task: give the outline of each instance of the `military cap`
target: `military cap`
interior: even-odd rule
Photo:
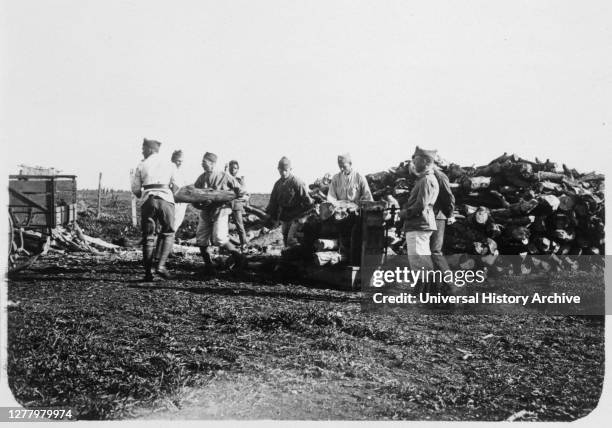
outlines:
[[[291,163],[290,159],[285,156],[284,156],[279,160],[278,164],[278,168],[285,168],[283,169],[291,168]]]
[[[414,151],[413,157],[420,156],[428,158],[432,160],[436,159],[437,154],[437,150],[429,150],[423,149],[418,146],[416,146],[415,153]]]
[[[218,158],[216,154],[210,152],[206,152],[203,158],[210,161],[214,163],[216,163]]]

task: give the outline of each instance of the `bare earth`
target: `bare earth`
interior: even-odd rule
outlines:
[[[604,317],[480,316],[405,313],[400,316],[362,313],[359,293],[338,291],[287,282],[251,272],[200,279],[192,275],[199,265],[199,259],[173,259],[169,267],[178,274],[176,280],[143,284],[138,250],[119,253],[47,255],[28,271],[18,273],[9,280],[9,382],[17,400],[29,406],[68,406],[82,419],[166,418],[187,419],[306,419],[504,420],[520,410],[528,420],[573,420],[586,415],[598,404],[604,371]],[[573,281],[577,287],[589,278],[577,276],[560,281]]]

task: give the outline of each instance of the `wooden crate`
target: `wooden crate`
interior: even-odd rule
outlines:
[[[76,218],[76,175],[55,175],[51,176],[35,175],[10,175],[9,180],[9,211],[15,221],[15,226],[36,229],[47,229],[73,222]]]

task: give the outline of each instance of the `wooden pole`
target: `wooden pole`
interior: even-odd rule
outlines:
[[[98,220],[100,218],[101,210],[101,188],[102,172],[100,172],[99,175],[98,191],[97,210],[97,216]]]

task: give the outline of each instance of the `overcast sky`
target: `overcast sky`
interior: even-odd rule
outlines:
[[[612,131],[612,2],[608,1],[370,1],[259,0],[189,1],[88,1],[80,0],[24,1],[3,1],[0,13],[1,64],[0,139],[8,154],[3,161],[10,172],[17,172],[17,164],[52,166],[77,175],[79,188],[94,188],[101,170],[105,187],[129,188],[129,170],[139,162],[142,137],[161,139],[163,156],[180,147],[186,153],[186,174],[196,179],[204,151],[216,151],[222,163],[238,159],[252,191],[269,191],[277,177],[276,163],[283,154],[293,159],[295,174],[310,182],[327,171],[336,172],[336,154],[350,151],[356,168],[365,173],[385,169],[410,156],[416,145],[438,149],[444,158],[463,164],[483,164],[505,151],[564,162],[581,170],[609,168]]]

